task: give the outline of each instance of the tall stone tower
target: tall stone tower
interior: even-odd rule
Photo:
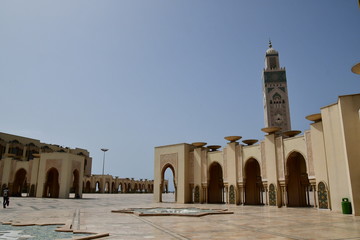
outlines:
[[[290,114],[289,107],[288,92],[287,87],[286,72],[285,68],[281,68],[279,62],[279,54],[274,48],[273,50],[271,41],[269,41],[269,49],[267,49],[265,57],[265,68],[263,71],[263,84],[264,106],[264,113],[265,127],[280,127],[282,128],[281,132],[283,132],[291,130]]]

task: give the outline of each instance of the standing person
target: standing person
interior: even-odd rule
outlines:
[[[9,191],[7,187],[5,187],[3,191],[3,208],[6,208],[6,206],[9,206]]]

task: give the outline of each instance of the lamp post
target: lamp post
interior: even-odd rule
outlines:
[[[104,175],[104,171],[105,159],[105,152],[109,150],[109,149],[104,148],[100,149],[104,152],[103,157],[103,162],[102,175]]]

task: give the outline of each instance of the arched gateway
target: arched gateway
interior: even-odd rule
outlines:
[[[171,164],[167,164],[163,167],[161,177],[161,192],[164,193],[168,193],[169,191],[168,186],[169,185],[165,184],[165,173],[168,169],[172,173],[174,185],[174,199],[168,200],[169,201],[177,201],[177,193],[175,177],[175,172],[174,168]],[[161,193],[161,197],[160,200],[162,203],[163,199],[163,195]]]
[[[27,176],[26,175],[27,173],[25,169],[21,168],[16,172],[14,182],[11,193],[14,196],[21,196],[22,192],[27,192],[26,189],[27,186],[26,179]]]
[[[286,178],[287,188],[287,197],[288,201],[287,206],[292,207],[304,207],[309,206],[309,187],[310,185],[308,177],[305,159],[302,154],[298,152],[294,152],[289,155],[287,162],[287,174]]]
[[[58,198],[59,196],[59,187],[60,189],[59,182],[59,173],[56,168],[52,168],[50,169],[49,169],[46,176],[46,180],[44,190],[43,197]]]
[[[262,180],[260,172],[260,166],[257,160],[253,158],[251,158],[246,162],[245,167],[245,180],[244,178],[245,186],[245,204],[250,205],[258,205],[263,204],[262,199]]]
[[[73,173],[73,184],[72,188],[75,195],[75,198],[78,198],[80,196],[79,181],[79,172],[78,170],[74,170]]]
[[[223,172],[220,164],[216,162],[212,163],[209,169],[209,176],[208,197],[208,203],[223,203],[224,201],[224,197],[223,199],[224,193]]]

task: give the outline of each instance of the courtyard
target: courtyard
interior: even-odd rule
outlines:
[[[84,199],[68,199],[22,198],[11,198],[9,207],[0,211],[0,222],[10,222],[24,224],[51,224],[62,223],[72,227],[73,231],[84,232],[108,233],[111,235],[101,239],[203,239],[360,239],[360,217],[331,212],[327,210],[318,210],[311,208],[282,208],[263,206],[242,206],[219,204],[192,204],[154,203],[152,194],[84,194]],[[143,208],[146,207],[191,207],[225,209],[235,212],[234,214],[214,215],[199,217],[169,216],[158,216],[140,217],[133,214],[114,213],[110,211],[128,208]],[[164,196],[164,200],[171,200],[174,195],[170,193]]]

